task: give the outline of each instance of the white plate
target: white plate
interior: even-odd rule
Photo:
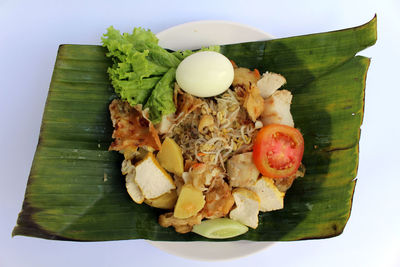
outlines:
[[[273,36],[258,29],[245,25],[233,22],[221,21],[215,20],[217,21],[201,21],[191,22],[175,26],[165,30],[157,34],[160,46],[173,50],[193,49],[197,49],[204,46],[230,44],[255,41],[268,40],[273,38]]]
[[[196,21],[172,27],[157,34],[160,46],[173,50],[186,49],[196,49],[204,46],[228,44],[273,39],[271,35],[255,28],[233,22],[221,21]],[[273,244],[273,242],[257,242],[247,241],[225,242],[155,242],[151,241],[150,244],[168,253],[185,258],[208,261],[227,260],[243,257],[250,255],[265,249]]]

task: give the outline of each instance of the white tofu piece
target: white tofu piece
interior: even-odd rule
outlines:
[[[258,177],[260,173],[257,168],[253,162],[252,157],[252,152],[245,152],[247,153],[237,154],[230,158],[227,162],[227,172],[230,186],[235,187],[244,187],[252,185],[256,182]]]
[[[143,196],[142,192],[134,180],[134,175],[130,174],[127,174],[126,177],[126,185],[127,191],[130,196],[135,202],[139,204],[143,203],[144,199],[144,194]]]
[[[264,126],[271,124],[282,124],[294,127],[294,122],[290,111],[290,107],[292,99],[292,94],[287,90],[278,90],[271,96],[264,100],[264,109],[260,117],[262,122]]]
[[[265,99],[271,96],[272,94],[286,83],[286,79],[282,75],[270,72],[267,72],[262,75],[261,79],[257,81],[257,87],[259,88],[261,96]]]
[[[176,188],[175,184],[170,176],[160,165],[154,157],[153,153],[149,152],[145,158],[141,161],[136,164],[136,172],[135,181],[138,186],[146,199],[153,199],[171,191],[171,190]]]
[[[236,207],[232,209],[229,215],[230,218],[239,222],[254,229],[258,227],[258,218],[260,202],[259,198],[256,193],[250,190],[243,188],[235,188],[232,193],[235,201]]]
[[[130,160],[125,159],[122,164],[121,170],[123,174],[127,176],[125,178],[127,191],[133,201],[139,204],[143,203],[144,199],[144,197],[140,189],[136,183],[135,181],[136,171],[134,164],[133,166]]]
[[[283,209],[284,205],[284,199],[285,193],[278,190],[274,183],[273,179],[266,177],[260,177],[255,184],[247,188],[251,190],[257,194],[260,200],[260,211],[265,212],[276,210]]]

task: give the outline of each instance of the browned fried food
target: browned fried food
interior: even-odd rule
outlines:
[[[109,108],[114,129],[112,136],[115,139],[108,149],[118,151],[122,153],[126,151],[136,151],[138,147],[150,147],[158,151],[161,147],[161,143],[157,131],[149,120],[145,118],[141,112],[130,106],[129,102],[115,99],[110,103]]]
[[[225,181],[221,178],[217,178],[213,180],[213,181],[208,191],[205,195],[206,204],[205,205],[202,212],[205,217],[210,219],[223,217],[228,214],[234,203],[234,199],[231,193],[231,189]]]
[[[292,115],[290,111],[291,102],[293,97],[290,91],[286,90],[278,90],[269,97],[264,100],[263,109],[260,119],[263,123],[264,126],[271,124],[282,124],[294,127],[294,123]]]
[[[198,163],[198,162],[193,160],[187,159],[186,161],[185,159],[184,166],[184,171],[187,172],[189,171],[192,166]]]
[[[238,86],[244,88],[248,88],[250,83],[252,84],[256,84],[260,77],[260,76],[259,72],[255,70],[251,71],[250,69],[240,67],[234,69],[234,78],[232,84],[233,88]]]
[[[218,166],[207,163],[198,163],[193,165],[189,171],[188,181],[186,182],[190,183],[196,188],[202,191],[204,191],[208,189],[208,188],[212,183],[214,179],[223,177],[223,170],[219,167]]]
[[[245,187],[252,186],[256,182],[258,177],[260,173],[256,166],[253,162],[252,156],[252,152],[245,152],[247,153],[237,154],[230,158],[227,162],[227,171],[229,183],[232,187]]]
[[[177,117],[178,118],[182,118],[193,111],[199,107],[204,103],[201,99],[195,97],[190,94],[183,92],[176,84],[175,89],[175,94],[174,99],[175,97],[175,103],[177,107],[176,113]]]
[[[254,123],[257,119],[262,113],[264,109],[264,100],[260,94],[260,91],[258,87],[254,84],[250,84],[250,86],[246,91],[245,93],[243,106],[247,111],[249,116]]]
[[[172,226],[174,227],[176,232],[181,233],[187,233],[191,231],[193,227],[193,225],[200,224],[203,217],[203,216],[200,211],[197,215],[184,219],[179,219],[173,216],[173,212],[168,212],[168,213],[160,215],[159,218],[159,224],[163,227],[167,227]]]
[[[296,178],[296,176],[295,174],[289,177],[282,178],[276,179],[274,179],[275,184],[279,191],[284,192],[285,192],[290,188],[293,183],[293,182]]]
[[[305,173],[305,167],[302,163],[296,173],[289,177],[274,179],[275,184],[279,191],[284,192],[286,192],[292,185],[295,179],[299,177],[304,177]]]
[[[260,78],[260,73],[256,69],[252,71],[246,68],[234,68],[234,77],[232,85],[235,89],[235,91],[240,102],[247,111],[249,116],[253,122],[260,116],[263,111],[264,107],[263,105],[264,101],[257,86],[257,82]]]
[[[178,176],[179,175],[175,175],[173,176],[175,185],[176,185],[177,195],[179,195],[182,188],[182,187],[185,183],[182,177]]]

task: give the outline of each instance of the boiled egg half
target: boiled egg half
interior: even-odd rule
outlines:
[[[179,65],[176,71],[176,80],[181,89],[188,93],[198,97],[210,97],[218,95],[222,93],[228,89],[232,83],[234,76],[234,71],[231,62],[223,55],[217,52],[209,51],[202,51],[193,54],[184,59]]]

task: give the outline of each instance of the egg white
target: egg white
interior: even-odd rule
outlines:
[[[176,73],[176,79],[179,86],[186,92],[198,97],[210,97],[218,95],[222,93],[228,89],[232,83],[234,75],[233,67],[228,58],[219,53],[211,51],[201,51],[189,56],[182,61],[178,67]]]

